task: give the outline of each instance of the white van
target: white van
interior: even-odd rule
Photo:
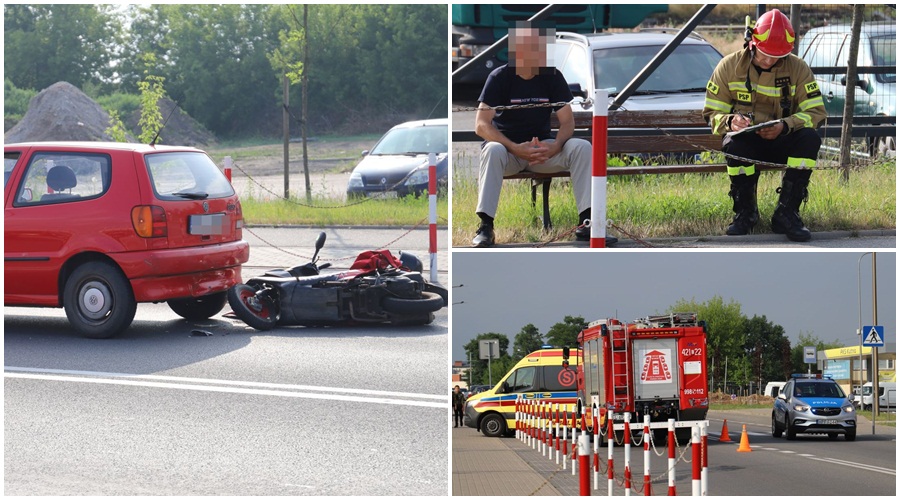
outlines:
[[[780,393],[787,382],[783,381],[778,382],[768,382],[765,388],[763,395],[768,396],[773,398],[777,398],[778,394]]]
[[[896,408],[896,382],[879,382],[879,408]],[[863,410],[869,410],[872,408],[873,398],[873,385],[871,381],[863,385],[862,392]]]

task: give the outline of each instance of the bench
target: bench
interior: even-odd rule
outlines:
[[[608,113],[608,135],[607,148],[609,154],[694,154],[705,151],[695,146],[701,146],[710,150],[721,151],[722,138],[712,133],[699,110],[673,110],[669,111],[612,111]],[[703,164],[675,164],[608,167],[607,176],[624,175],[726,172],[726,162]],[[542,220],[545,230],[552,227],[549,210],[549,192],[553,178],[569,177],[568,171],[549,174],[524,171],[504,178],[507,180],[530,180],[532,204],[536,206],[538,185],[542,188]],[[861,126],[854,125],[853,136],[882,135],[890,117],[880,120],[875,117],[854,118],[861,122]],[[574,105],[575,125],[574,137],[591,140],[592,113],[578,110]],[[841,133],[842,117],[828,117],[818,131],[822,137],[837,138]],[[483,141],[472,131],[452,131],[452,142]],[[776,170],[780,168],[768,165],[757,165],[757,171]],[[552,114],[552,128],[557,129],[556,114]],[[659,129],[663,130],[679,138],[670,137]]]
[[[666,153],[693,154],[703,151],[692,144],[715,150],[721,150],[721,138],[712,134],[699,111],[616,111],[608,113],[608,154],[633,154],[638,153],[661,154]],[[698,172],[725,172],[725,162],[699,165],[687,164],[644,166],[621,166],[608,168],[607,175],[629,175]],[[549,209],[549,195],[552,178],[570,177],[568,172],[542,173],[524,171],[504,178],[507,180],[530,180],[532,204],[536,205],[538,187],[541,186],[542,202],[542,220],[545,230],[552,227]],[[575,109],[575,137],[591,140],[592,114]],[[453,131],[453,142],[482,141],[473,131]],[[661,128],[675,135],[679,135],[683,140],[672,138],[655,128]],[[554,113],[552,126],[555,130],[559,125]]]

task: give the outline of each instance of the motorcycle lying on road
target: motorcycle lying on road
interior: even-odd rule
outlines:
[[[309,263],[291,268],[272,270],[228,289],[228,301],[236,316],[255,329],[268,330],[278,325],[322,326],[359,323],[388,322],[395,325],[423,325],[433,322],[434,313],[447,305],[447,290],[439,285],[427,282],[422,275],[422,262],[412,254],[400,252],[399,259],[386,250],[361,252],[349,270],[320,276],[320,271],[330,267],[330,263],[318,264],[318,255],[326,240],[326,235],[323,231],[317,238],[314,255]]]

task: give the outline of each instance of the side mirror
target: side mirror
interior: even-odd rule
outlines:
[[[22,192],[20,197],[20,201],[25,202],[29,202],[33,201],[33,193],[31,188],[24,188]]]
[[[315,252],[312,259],[312,262],[316,262],[318,253],[324,245],[326,240],[326,233],[321,231],[317,239],[315,245]]]
[[[871,95],[874,91],[874,87],[873,89],[868,79],[857,79],[856,83],[856,87],[865,92]],[[840,83],[845,86],[847,85],[847,79],[846,75],[841,77]]]
[[[570,91],[574,97],[578,97],[587,98],[587,92],[583,89],[579,83],[569,83],[568,86]]]
[[[368,150],[364,150],[363,152],[362,150],[361,156],[363,156],[363,157],[368,155],[370,151]]]
[[[786,401],[786,396],[783,392],[779,392],[777,398]]]
[[[509,392],[509,387],[508,383],[504,381],[500,386],[499,391],[497,392],[503,393],[505,393],[504,394]]]

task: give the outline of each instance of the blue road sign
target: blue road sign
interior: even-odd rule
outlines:
[[[863,345],[870,347],[884,347],[884,327],[879,325],[875,325],[873,326],[864,326],[862,330],[863,338]]]

